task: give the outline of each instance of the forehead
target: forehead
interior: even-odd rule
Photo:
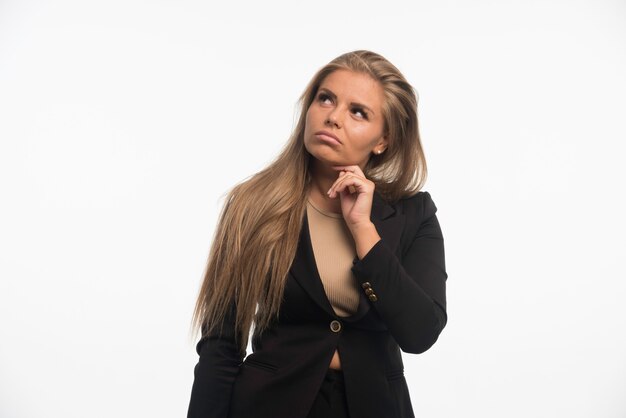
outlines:
[[[341,100],[359,103],[368,106],[378,114],[380,110],[384,99],[384,93],[380,83],[367,74],[346,70],[336,70],[327,76],[320,85],[320,89],[324,88],[332,91]]]

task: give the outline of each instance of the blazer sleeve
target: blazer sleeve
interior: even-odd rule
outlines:
[[[192,418],[226,418],[228,414],[232,387],[245,353],[240,352],[236,343],[235,322],[235,311],[234,303],[225,317],[222,327],[208,335],[203,327],[202,336],[196,346],[196,351],[199,356],[199,360],[194,369],[194,377],[187,417]]]
[[[445,268],[444,246],[442,232],[435,213],[437,209],[428,192],[421,192],[414,200],[418,207],[415,212],[407,211],[407,216],[416,216],[415,222],[420,222],[415,233],[400,260],[383,239],[379,240],[362,259],[355,261],[352,271],[362,287],[362,291],[369,289],[371,303],[387,326],[390,332],[402,350],[411,353],[421,353],[429,349],[436,341],[447,322],[446,303],[446,286],[447,274]],[[410,219],[406,224],[410,226]]]

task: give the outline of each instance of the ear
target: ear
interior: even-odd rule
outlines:
[[[372,151],[375,154],[382,154],[387,148],[389,143],[387,134],[386,133],[383,137],[382,136],[378,142],[377,142]]]

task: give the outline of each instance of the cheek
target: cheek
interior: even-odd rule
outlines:
[[[358,139],[355,144],[362,149],[366,149],[370,148],[375,145],[378,141],[380,136],[377,130],[371,129],[371,127],[357,126],[353,131],[354,136]]]

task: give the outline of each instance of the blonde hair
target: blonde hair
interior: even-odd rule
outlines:
[[[376,190],[389,203],[417,193],[425,182],[427,170],[418,127],[416,94],[399,70],[381,55],[365,50],[357,50],[339,56],[317,71],[299,99],[299,115],[297,124],[288,141],[275,160],[264,169],[232,188],[228,193],[220,215],[194,311],[192,322],[194,334],[201,330],[203,336],[217,330],[230,310],[236,306],[235,322],[236,336],[241,353],[245,355],[250,329],[254,323],[254,333],[262,333],[278,315],[288,271],[295,256],[306,205],[306,198],[310,181],[309,165],[311,156],[305,148],[303,140],[307,110],[313,101],[322,82],[333,71],[344,69],[369,75],[382,86],[385,99],[383,105],[384,128],[388,135],[389,142],[384,154],[372,154],[363,171],[366,177],[375,183]]]

